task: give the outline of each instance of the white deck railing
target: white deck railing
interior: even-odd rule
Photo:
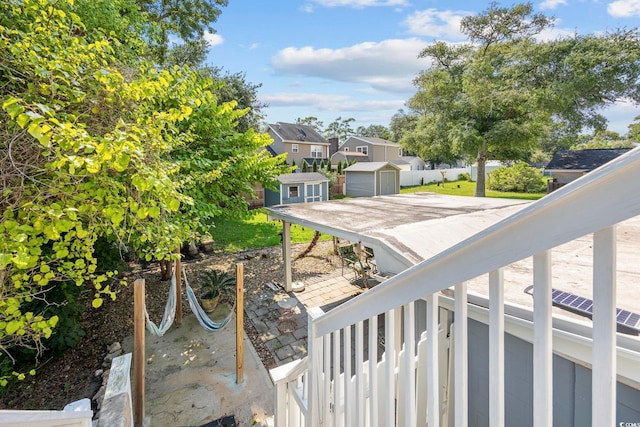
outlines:
[[[489,425],[499,427],[505,424],[504,348],[505,314],[503,268],[517,261],[533,256],[534,263],[533,356],[533,426],[545,427],[553,424],[553,331],[551,305],[551,249],[593,232],[593,282],[599,284],[593,289],[592,374],[592,426],[614,426],[616,419],[616,224],[640,214],[640,197],[637,192],[640,175],[640,149],[635,149],[451,248],[407,270],[327,313],[310,310],[308,359],[281,367],[274,376],[277,391],[276,426],[425,426],[468,425],[468,412],[467,287],[465,282],[489,272]],[[447,323],[438,319],[440,291],[454,287],[454,320],[451,331],[444,330]],[[426,334],[415,340],[415,301],[426,299]],[[385,331],[380,334],[378,324],[383,322]],[[445,359],[450,369],[441,369]]]

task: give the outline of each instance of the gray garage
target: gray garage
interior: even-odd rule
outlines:
[[[345,175],[346,195],[350,197],[365,197],[398,194],[400,191],[400,167],[390,162],[359,162],[345,169]]]

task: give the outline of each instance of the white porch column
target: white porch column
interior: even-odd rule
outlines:
[[[284,267],[284,282],[286,292],[291,292],[292,290],[291,255],[291,244],[290,223],[283,220],[282,223],[283,226],[282,231],[282,252]]]
[[[544,427],[553,425],[553,357],[552,334],[552,287],[551,254],[548,250],[534,255],[533,259],[534,265],[534,292],[533,296],[534,302],[534,359],[533,364],[534,400],[534,427]]]

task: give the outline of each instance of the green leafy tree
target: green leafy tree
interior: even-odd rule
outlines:
[[[330,157],[327,161],[326,168],[327,171],[332,171],[333,169],[331,160]]]
[[[391,140],[392,136],[390,130],[386,127],[382,125],[369,125],[368,127],[360,126],[356,129],[355,134],[359,136],[368,137],[375,137],[384,139]]]
[[[302,164],[302,172],[304,173],[308,172],[308,165],[306,161],[303,161]]]
[[[355,119],[351,118],[342,119],[342,117],[338,117],[336,120],[328,125],[324,133],[325,137],[329,138],[332,137],[338,137],[340,143],[344,142],[349,136],[354,134],[354,131],[351,126]]]
[[[424,158],[441,156],[449,152],[478,161],[478,175],[475,196],[485,196],[484,166],[487,159],[515,160],[528,159],[533,151],[554,128],[564,135],[573,134],[583,127],[602,128],[606,120],[598,112],[598,108],[624,97],[640,102],[640,93],[637,82],[640,78],[640,45],[637,31],[622,31],[599,36],[580,36],[547,42],[537,42],[533,36],[551,25],[551,20],[543,15],[533,13],[531,3],[518,4],[510,8],[502,8],[493,2],[483,14],[463,18],[460,27],[471,43],[453,46],[438,41],[422,51],[419,56],[432,58],[433,66],[416,77],[418,92],[410,101],[410,106],[421,115],[410,148]]]
[[[307,116],[309,117],[301,118],[297,117],[295,123],[301,125],[305,125],[310,127],[317,131],[320,134],[324,134],[324,123],[321,121],[317,119],[319,118],[312,116]]]
[[[401,108],[397,113],[393,115],[390,122],[389,129],[391,136],[390,140],[399,142],[400,143],[406,133],[409,133],[415,130],[419,117],[417,113],[412,111],[406,112]]]
[[[630,140],[622,137],[616,132],[607,130],[596,130],[590,135],[583,135],[578,139],[577,143],[570,147],[572,150],[605,148],[631,148],[633,145]]]
[[[338,175],[342,175],[343,171],[343,165],[342,161],[339,161],[337,167],[337,173]]]
[[[314,159],[312,163],[312,170],[313,172],[317,172],[318,170],[318,164],[316,159]]]
[[[169,41],[170,35],[175,35],[190,45],[187,49],[196,57],[202,57],[206,51],[206,43],[202,43],[206,32],[214,33],[212,24],[216,22],[224,7],[228,5],[228,0],[183,0],[179,1],[169,0],[136,0],[140,8],[148,17],[149,27],[150,50],[152,59],[160,64],[173,65],[171,62],[167,62],[167,58],[171,56]],[[198,62],[191,60],[191,65]]]
[[[238,110],[236,102],[219,102],[213,91],[217,83],[186,67],[157,70],[142,61],[137,67],[119,62],[109,41],[94,35],[75,13],[69,13],[70,1],[53,4],[47,0],[21,0],[0,3],[0,169],[2,173],[0,232],[0,279],[3,294],[0,300],[0,367],[20,349],[31,349],[39,355],[61,319],[53,314],[46,297],[63,285],[92,287],[94,308],[116,296],[112,286],[118,271],[98,269],[96,242],[102,238],[120,247],[128,247],[147,260],[170,258],[183,241],[192,239],[196,230],[203,229],[213,215],[245,212],[247,203],[239,200],[238,192],[250,191],[250,182],[273,184],[273,176],[286,169],[281,159],[268,157],[260,148],[269,143],[268,138],[253,131],[241,132],[235,127],[246,110]],[[9,379],[0,372],[0,386]]]
[[[640,142],[640,116],[636,116],[634,119],[634,123],[630,124],[628,127],[628,137],[630,141],[635,142]]]

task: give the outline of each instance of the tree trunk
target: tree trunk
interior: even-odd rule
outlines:
[[[486,143],[483,143],[482,147],[479,151],[477,159],[477,175],[475,193],[475,197],[485,197],[485,179],[486,153]]]
[[[172,278],[172,261],[168,260],[161,260],[160,262],[161,278],[162,281],[166,281]]]
[[[315,231],[313,238],[308,247],[301,253],[296,257],[296,259],[300,259],[307,255],[310,251],[314,248],[318,241],[320,236],[320,232],[319,231]]]

